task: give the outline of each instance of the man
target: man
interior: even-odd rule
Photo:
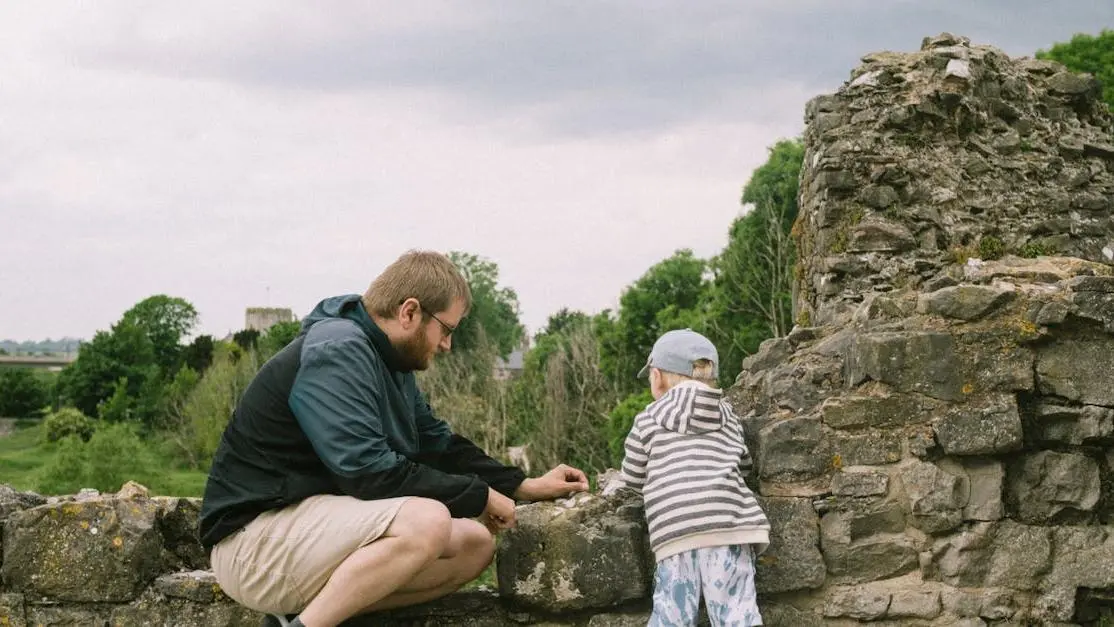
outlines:
[[[202,504],[200,535],[219,583],[229,596],[245,606],[273,615],[276,623],[300,627],[332,627],[360,613],[424,602],[446,594],[478,576],[492,562],[494,533],[514,525],[514,500],[545,500],[587,490],[587,477],[579,470],[562,465],[537,478],[527,479],[519,469],[501,464],[436,418],[416,385],[413,371],[428,368],[435,354],[451,349],[452,333],[471,307],[471,295],[466,281],[448,258],[436,253],[412,251],[399,258],[374,280],[365,294],[327,298],[304,320],[300,336],[265,364],[243,394],[215,454]]]

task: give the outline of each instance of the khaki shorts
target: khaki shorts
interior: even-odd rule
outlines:
[[[211,563],[215,577],[227,595],[244,606],[264,613],[291,614],[301,612],[324,586],[335,569],[356,550],[375,541],[385,533],[401,507],[410,497],[366,501],[346,496],[318,495],[279,510],[273,510],[260,515],[243,529],[219,542],[211,552]]]

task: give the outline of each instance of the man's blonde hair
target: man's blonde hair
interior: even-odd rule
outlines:
[[[446,255],[433,251],[411,250],[401,256],[374,279],[362,298],[363,304],[369,313],[387,318],[395,316],[399,307],[406,299],[415,298],[421,303],[423,315],[434,314],[448,310],[456,300],[463,300],[465,307],[465,313],[469,311],[472,303],[470,290],[466,280],[456,266]]]
[[[693,367],[692,376],[688,376],[672,372],[659,369],[662,379],[668,390],[682,382],[686,381],[693,380],[703,383],[712,387],[716,387],[715,370],[715,365],[711,360],[705,359],[700,359],[693,362]]]

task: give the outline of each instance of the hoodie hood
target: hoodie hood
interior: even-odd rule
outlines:
[[[364,333],[390,369],[399,372],[409,372],[403,365],[401,357],[386,335],[374,322],[364,307],[361,294],[349,294],[340,296],[329,297],[319,302],[316,306],[302,321],[301,332],[306,333],[312,327],[325,321],[339,319],[354,322]]]
[[[369,324],[373,324],[370,318],[363,309],[360,295],[354,294],[330,297],[320,301],[310,313],[303,319],[301,327],[302,332],[306,332],[313,326],[324,320],[340,318],[352,320],[364,328]],[[367,320],[365,325],[360,318]]]
[[[647,411],[657,424],[670,431],[688,434],[708,433],[722,429],[733,413],[727,404],[723,402],[723,391],[695,381],[685,381],[675,386],[660,398],[648,406]]]

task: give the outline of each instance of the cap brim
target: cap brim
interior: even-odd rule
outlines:
[[[648,377],[649,372],[651,367],[648,362],[637,374],[637,378],[641,378]]]

